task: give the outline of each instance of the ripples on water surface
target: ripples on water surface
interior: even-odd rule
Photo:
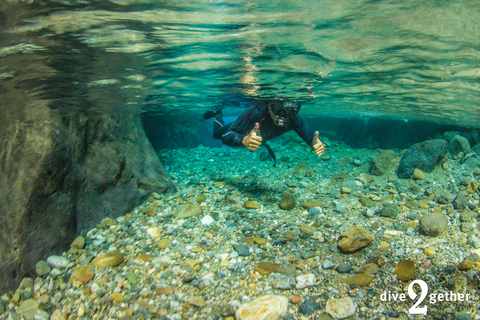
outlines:
[[[88,108],[100,113],[141,111],[186,113],[192,111],[200,113],[214,105],[226,103],[230,105],[229,112],[239,113],[241,105],[238,101],[249,97],[260,98],[277,96],[290,97],[304,101],[303,114],[423,119],[427,118],[439,122],[479,127],[480,119],[480,2],[476,0],[454,1],[326,1],[322,0],[288,1],[149,1],[127,0],[103,1],[37,1],[15,4],[13,0],[0,3],[0,88],[2,112],[17,113],[22,116],[22,107],[33,104],[48,104],[62,112],[83,111]]]

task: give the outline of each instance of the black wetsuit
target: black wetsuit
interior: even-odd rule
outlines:
[[[294,130],[311,148],[313,144],[314,133],[304,122],[302,118],[296,115],[289,125],[282,127],[275,125],[269,113],[267,103],[263,103],[249,108],[240,115],[237,120],[224,126],[222,114],[217,114],[215,118],[214,129],[214,137],[221,140],[226,145],[233,147],[238,147],[243,146],[242,142],[244,137],[249,134],[257,122],[260,124],[259,131],[263,142],[273,139],[289,131]]]

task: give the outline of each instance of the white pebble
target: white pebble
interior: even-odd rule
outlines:
[[[326,310],[329,315],[337,319],[342,319],[347,318],[355,314],[356,310],[356,305],[352,299],[348,297],[344,298],[338,299],[332,297],[328,299],[326,306]]]
[[[65,269],[70,263],[70,261],[66,258],[61,256],[53,255],[49,257],[48,257],[46,261],[51,267],[61,269]]]
[[[296,280],[297,282],[296,288],[298,289],[302,289],[308,287],[314,286],[316,281],[316,276],[313,274],[307,274],[303,275],[297,276]]]
[[[207,215],[202,218],[201,223],[204,225],[209,225],[213,223],[214,221],[214,220],[211,216]]]

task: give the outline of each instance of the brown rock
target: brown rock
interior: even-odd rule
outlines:
[[[172,288],[160,287],[155,290],[156,294],[161,295],[170,295],[174,294],[175,290]]]
[[[153,260],[153,257],[150,255],[143,253],[141,253],[137,258],[137,260],[144,262],[148,262]]]
[[[362,273],[373,275],[377,273],[378,271],[378,265],[374,263],[368,263],[364,265],[361,270],[362,270]]]
[[[426,180],[426,176],[425,173],[424,173],[420,170],[416,168],[415,169],[413,173],[413,179],[416,180]]]
[[[124,259],[124,255],[118,252],[109,252],[111,253],[102,254],[94,259],[93,259],[91,263],[96,267],[99,268],[105,268],[118,266],[119,264],[123,263]]]
[[[189,203],[191,204],[179,205],[177,208],[175,212],[176,212],[176,217],[179,219],[183,219],[197,216],[202,214],[203,212],[202,208],[197,204]]]
[[[255,265],[255,270],[262,275],[267,275],[271,273],[277,273],[294,275],[296,273],[295,268],[274,263],[266,262],[262,262]]]
[[[207,305],[206,301],[200,296],[192,296],[194,297],[190,297],[187,301],[190,305],[193,305],[197,307],[203,307]]]
[[[301,225],[300,227],[300,231],[304,233],[309,235],[313,235],[316,230],[316,228],[312,226],[308,225]]]
[[[241,305],[235,314],[235,320],[272,320],[281,319],[287,312],[288,304],[288,300],[286,297],[274,295],[268,295],[256,299],[246,304]]]
[[[259,206],[258,202],[250,201],[248,201],[244,203],[244,207],[248,209],[257,209]]]
[[[338,241],[338,246],[345,252],[354,252],[368,245],[373,239],[373,235],[362,229],[355,227],[346,231],[346,232],[339,236]]]
[[[169,239],[167,238],[163,238],[165,239],[160,239],[158,243],[158,248],[162,250],[168,248],[170,243]]]
[[[373,263],[377,265],[379,267],[381,267],[385,265],[385,261],[382,257],[378,256],[374,257],[373,257],[368,260],[367,263]]]
[[[407,281],[412,280],[415,276],[415,265],[413,261],[409,260],[402,260],[397,264],[395,268],[395,272],[397,276],[397,279],[403,281]]]
[[[290,210],[294,208],[295,206],[295,199],[293,196],[293,195],[286,193],[283,198],[280,199],[279,207],[284,210]]]
[[[318,202],[304,202],[302,205],[303,208],[308,209],[314,207],[322,207],[322,203]]]
[[[71,248],[76,249],[83,249],[85,246],[86,241],[84,240],[86,239],[81,236],[78,236],[71,244]]]
[[[192,271],[197,271],[201,269],[202,267],[202,262],[198,261],[200,260],[190,259],[186,259],[179,265],[191,268]]]
[[[371,275],[364,273],[359,273],[347,279],[345,282],[348,285],[355,284],[359,286],[367,286],[371,284],[371,283],[374,279]]]
[[[461,271],[467,271],[473,268],[474,266],[474,265],[473,261],[469,260],[470,259],[466,259],[458,265],[458,270]]]
[[[73,273],[69,280],[69,282],[73,283],[75,285],[84,285],[86,284],[93,279],[95,275],[95,270],[90,267],[82,265],[79,265]]]
[[[123,297],[122,293],[118,292],[113,292],[111,295],[111,299],[115,301],[117,303],[119,303],[123,301]]]
[[[206,200],[206,196],[203,194],[199,194],[201,195],[197,195],[195,199],[195,200],[197,203],[201,203],[205,201]]]

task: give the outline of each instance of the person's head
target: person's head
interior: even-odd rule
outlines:
[[[274,100],[269,102],[269,112],[274,124],[278,126],[283,127],[292,123],[298,112],[301,106],[289,100]]]

